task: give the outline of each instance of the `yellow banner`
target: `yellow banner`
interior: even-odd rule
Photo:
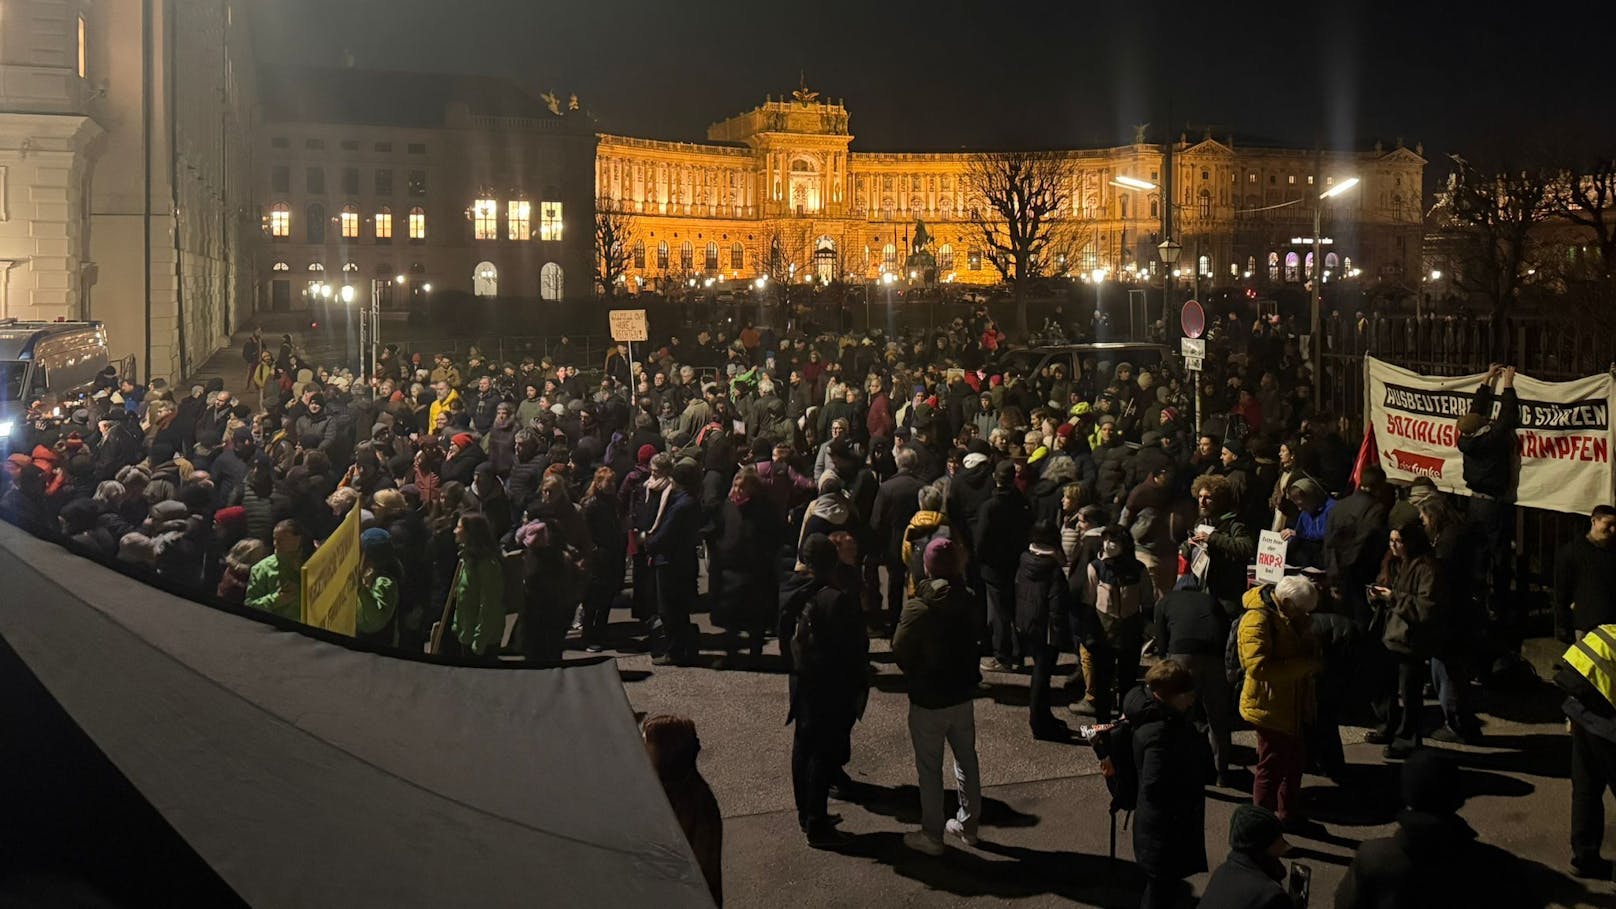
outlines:
[[[358,604],[358,586],[361,567],[360,534],[360,507],[352,508],[336,530],[319,546],[302,567],[302,620],[305,624],[350,636],[356,635]]]

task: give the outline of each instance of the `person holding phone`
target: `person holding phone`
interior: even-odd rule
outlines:
[[[1374,621],[1388,656],[1380,694],[1373,703],[1382,739],[1389,738],[1384,755],[1389,759],[1405,758],[1421,745],[1425,660],[1434,652],[1446,603],[1444,576],[1424,527],[1417,521],[1390,531],[1388,550],[1379,579],[1366,590],[1376,611]]]

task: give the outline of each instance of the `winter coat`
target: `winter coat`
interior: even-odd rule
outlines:
[[[955,474],[951,481],[945,507],[951,525],[960,531],[959,538],[965,545],[974,547],[974,538],[971,532],[975,526],[978,514],[985,502],[992,496],[994,489],[991,463],[986,460],[974,466],[964,467]]]
[[[1537,888],[1526,863],[1504,849],[1478,842],[1476,832],[1459,816],[1405,810],[1397,819],[1398,830],[1390,837],[1362,842],[1335,893],[1336,909],[1411,909],[1429,906],[1545,906],[1545,894]]]
[[[253,566],[250,572],[248,586],[244,602],[249,607],[260,609],[293,621],[301,621],[301,581],[300,566],[287,566],[283,570],[279,556],[272,554]],[[280,595],[284,592],[288,595],[284,598]]]
[[[1231,852],[1225,862],[1214,871],[1197,909],[1293,909],[1294,905],[1284,886],[1263,868],[1257,859],[1245,852]],[[1277,859],[1270,859],[1282,874],[1285,866]]]
[[[1012,487],[999,490],[981,508],[974,529],[972,549],[981,564],[985,579],[1001,584],[1012,582],[1032,524],[1031,510],[1024,496]]]
[[[901,471],[879,485],[870,521],[875,543],[883,548],[881,552],[889,564],[903,564],[902,546],[905,531],[911,518],[919,511],[918,494],[925,484],[913,473]]]
[[[1326,571],[1332,584],[1343,587],[1367,584],[1373,579],[1385,549],[1388,532],[1386,507],[1376,496],[1361,490],[1337,502],[1327,518],[1324,540]]]
[[[1118,438],[1110,444],[1101,446],[1095,449],[1092,454],[1097,466],[1096,490],[1098,503],[1109,509],[1121,501],[1124,494],[1128,491],[1126,486],[1127,468],[1132,453],[1125,444]]]
[[[467,559],[463,552],[460,565],[456,573],[454,590],[455,602],[452,630],[465,652],[470,655],[485,656],[496,653],[502,641],[505,628],[504,583],[504,567],[498,554]]]
[[[1445,601],[1441,568],[1433,556],[1429,554],[1404,561],[1401,565],[1388,565],[1387,585],[1391,591],[1390,601],[1375,604],[1383,612],[1382,641],[1388,650],[1408,656],[1427,657],[1435,653],[1441,637]]]
[[[717,509],[712,551],[713,564],[709,566],[713,622],[722,626],[747,629],[767,628],[775,613],[774,601],[777,588],[776,570],[785,522],[766,498],[758,497],[739,504],[726,497]]]
[[[1316,643],[1296,627],[1266,594],[1271,588],[1263,587],[1249,590],[1243,600],[1244,611],[1236,634],[1240,663],[1245,675],[1239,702],[1240,715],[1254,726],[1292,735],[1299,734],[1316,707],[1311,678],[1322,670]]]
[[[1208,594],[1196,589],[1174,589],[1156,602],[1153,615],[1156,626],[1157,651],[1170,656],[1179,654],[1222,656],[1227,638],[1228,619],[1218,601]]]
[[[675,485],[655,529],[646,538],[646,550],[651,556],[653,565],[660,567],[678,578],[694,583],[698,572],[697,555],[698,531],[701,524],[700,506],[694,497]],[[655,505],[650,509],[654,520]]]
[[[1145,873],[1170,880],[1188,877],[1208,869],[1205,847],[1205,785],[1213,780],[1214,770],[1206,735],[1199,733],[1186,716],[1157,701],[1143,685],[1130,691],[1123,700],[1123,713],[1133,728],[1132,743],[1139,784],[1133,834],[1135,861]]]
[[[914,706],[926,709],[940,709],[973,700],[980,682],[974,612],[974,598],[961,581],[935,578],[919,581],[914,596],[905,603],[892,642],[892,651],[908,685],[909,700]]]
[[[1025,638],[1066,650],[1073,650],[1070,623],[1070,592],[1061,563],[1053,551],[1039,551],[1030,549],[1022,553],[1015,580],[1015,630]]]
[[[1254,560],[1256,552],[1256,536],[1236,514],[1226,514],[1212,521],[1213,531],[1207,538],[1207,546],[1211,559],[1202,587],[1232,609],[1232,604],[1240,601],[1247,589],[1247,567]]]
[[[1500,411],[1496,421],[1485,424],[1478,432],[1458,436],[1457,447],[1463,456],[1463,477],[1467,486],[1474,492],[1495,498],[1510,497],[1511,458],[1514,451],[1514,432],[1519,420],[1519,403],[1513,387],[1502,389]],[[1474,395],[1472,411],[1491,418],[1494,394],[1489,384],[1482,384]]]

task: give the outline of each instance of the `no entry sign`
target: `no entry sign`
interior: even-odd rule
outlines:
[[[1193,299],[1186,302],[1181,311],[1181,327],[1185,336],[1192,339],[1201,337],[1205,329],[1205,315],[1202,306]]]

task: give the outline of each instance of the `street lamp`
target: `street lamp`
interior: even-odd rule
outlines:
[[[1323,349],[1321,323],[1321,291],[1323,282],[1322,225],[1323,202],[1336,198],[1356,187],[1360,181],[1358,177],[1347,177],[1319,193],[1314,205],[1314,219],[1312,240],[1313,250],[1312,256],[1314,273],[1311,282],[1311,356],[1313,367],[1313,404],[1316,412],[1321,406],[1323,377]]]
[[[1171,280],[1175,271],[1174,267],[1182,252],[1182,245],[1169,237],[1157,246],[1158,255],[1163,265],[1163,321],[1166,322],[1169,313]]]

